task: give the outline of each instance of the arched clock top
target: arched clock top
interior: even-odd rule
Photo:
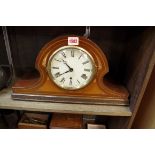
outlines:
[[[69,49],[74,49],[76,56],[72,58],[72,59],[76,61],[77,64],[75,65],[80,65],[82,62],[79,61],[82,59],[80,56],[80,54],[90,57],[91,62],[93,67],[89,70],[91,70],[94,77],[90,77],[91,80],[96,80],[100,83],[102,82],[103,78],[103,77],[109,70],[108,63],[106,57],[100,48],[94,43],[90,40],[85,38],[86,37],[77,37],[79,38],[79,42],[78,45],[68,45],[68,40],[68,36],[64,36],[55,39],[45,45],[41,50],[36,60],[36,67],[39,72],[40,72],[41,78],[43,81],[43,78],[47,78],[44,76],[48,70],[48,72],[50,79],[54,81],[54,77],[50,74],[51,70],[50,64],[51,58],[59,52],[63,50]],[[62,56],[61,60],[56,60],[59,61],[64,61],[65,58],[62,54]],[[72,57],[70,53],[69,52],[70,56],[67,61],[72,60],[69,58]],[[82,75],[80,76],[85,75],[82,77],[86,77],[86,75],[87,74],[81,73]],[[89,61],[89,60],[85,59],[87,60],[84,60],[83,59],[83,63]],[[78,84],[78,82],[81,83],[79,79],[76,79]],[[78,63],[78,61],[77,61],[76,57],[80,58]],[[60,62],[61,66],[62,65],[64,64]],[[73,37],[74,36],[69,36],[69,37]],[[83,53],[81,52],[79,51],[83,51]],[[69,63],[71,63],[70,62],[66,62]],[[77,70],[73,71],[76,72],[76,71]],[[62,53],[65,54],[64,52]],[[64,66],[60,67],[61,68]],[[88,68],[83,68],[86,69]]]

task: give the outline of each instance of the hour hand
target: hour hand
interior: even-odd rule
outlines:
[[[60,76],[69,72],[71,71],[69,70],[63,73],[59,74]]]
[[[66,71],[62,73],[58,72],[55,74],[55,78],[57,78],[64,74],[65,74],[71,71],[69,70],[67,71]]]

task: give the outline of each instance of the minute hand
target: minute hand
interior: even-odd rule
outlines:
[[[73,68],[72,68],[66,63],[67,62],[62,59],[64,64],[68,67],[70,72],[74,71],[73,70]]]

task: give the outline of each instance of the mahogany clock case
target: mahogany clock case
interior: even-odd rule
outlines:
[[[128,98],[128,93],[124,87],[112,84],[108,82],[104,78],[105,74],[109,71],[108,64],[107,60],[104,54],[99,47],[90,40],[80,36],[78,37],[79,41],[79,46],[68,46],[68,36],[63,36],[55,39],[45,45],[41,50],[37,57],[35,65],[40,74],[40,76],[37,81],[35,78],[29,80],[25,79],[18,80],[13,87],[13,93],[12,95],[13,99],[35,100],[44,101],[68,103],[72,103],[93,104],[111,104],[122,105],[127,104]],[[85,49],[91,55],[94,60],[93,61],[95,68],[95,74],[93,69],[92,73],[94,73],[94,78],[84,87],[80,89],[76,90],[65,90],[59,87],[52,81],[51,72],[49,69],[49,62],[52,55],[56,52],[54,51],[63,47],[71,48],[76,48]],[[67,60],[66,55],[61,57],[62,59],[66,58]],[[80,60],[84,58],[83,56]],[[79,62],[79,58],[78,60],[77,64]],[[72,59],[75,57],[71,57]],[[47,71],[48,68],[48,73]],[[73,77],[76,78],[78,77]]]
[[[106,78],[116,82],[117,83],[123,85],[128,89],[132,97],[134,90],[133,85],[132,88],[130,83],[133,76],[135,77],[134,72],[136,61],[135,55],[139,55],[139,50],[141,43],[143,40],[144,33],[150,28],[147,27],[91,27],[90,39],[94,42],[104,51],[108,61],[109,65],[109,72],[106,76]],[[36,72],[35,67],[35,61],[38,54],[43,45],[55,38],[59,36],[66,35],[73,35],[71,34],[82,36],[85,32],[85,27],[8,27],[8,31],[11,44],[13,58],[17,77],[21,77],[23,73]],[[136,43],[136,46],[133,44]]]

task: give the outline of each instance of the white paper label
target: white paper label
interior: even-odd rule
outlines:
[[[79,37],[68,37],[68,45],[79,45]]]

